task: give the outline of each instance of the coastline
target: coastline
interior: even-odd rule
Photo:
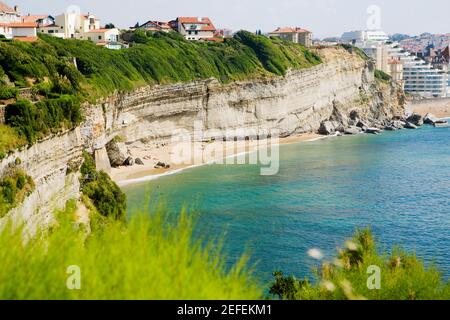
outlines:
[[[407,108],[409,112],[413,113],[412,112],[420,114],[422,117],[429,113],[432,114],[438,118],[450,118],[450,99],[431,99],[429,100],[420,101],[409,104]]]
[[[258,141],[233,141],[229,142],[217,141],[209,143],[189,143],[185,142],[177,145],[184,147],[193,148],[193,156],[189,164],[177,164],[173,165],[171,160],[173,155],[173,150],[174,146],[169,143],[162,143],[154,142],[147,144],[140,142],[135,143],[129,146],[129,151],[132,157],[141,159],[144,165],[122,166],[111,170],[111,178],[121,187],[129,185],[157,179],[164,176],[176,174],[185,170],[210,164],[222,159],[233,157],[258,151]],[[284,145],[305,142],[310,142],[330,137],[312,133],[307,133],[296,135],[283,138],[279,138],[279,145]],[[206,161],[203,159],[205,147],[214,149],[216,148],[225,149],[222,157],[214,157]],[[154,168],[158,162],[169,164],[171,168]]]

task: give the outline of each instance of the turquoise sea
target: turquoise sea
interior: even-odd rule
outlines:
[[[415,252],[429,263],[433,260],[448,278],[450,274],[450,128],[436,128],[426,126],[418,130],[404,130],[396,132],[385,132],[380,135],[361,135],[280,146],[280,173],[274,176],[261,176],[259,166],[244,165],[238,166],[212,165],[190,169],[174,175],[123,188],[128,196],[130,214],[147,206],[148,200],[153,204],[163,201],[171,212],[178,213],[185,207],[198,214],[195,235],[203,239],[223,239],[223,247],[231,265],[244,253],[250,253],[250,263],[256,265],[255,272],[261,281],[270,281],[272,271],[279,270],[298,276],[311,275],[311,269],[318,263],[307,256],[307,251],[312,248],[320,248],[330,260],[334,255],[336,246],[340,245],[359,227],[371,226],[382,250],[397,244]]]

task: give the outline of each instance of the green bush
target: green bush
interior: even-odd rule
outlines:
[[[27,140],[29,143],[33,143],[37,140],[46,136],[52,133],[56,133],[64,129],[71,129],[78,125],[81,121],[81,111],[79,99],[74,96],[63,95],[55,99],[47,99],[34,104],[26,100],[19,100],[15,103],[8,105],[6,109],[5,116],[6,124],[17,129]]]
[[[14,169],[7,173],[6,173],[4,177],[0,179],[0,219],[4,216],[12,209],[22,202],[34,189],[34,183],[31,177],[27,176],[22,170]]]
[[[72,203],[64,212],[59,213],[59,226],[46,233],[38,233],[38,237],[23,242],[23,230],[19,229],[14,231],[7,227],[0,230],[0,300],[42,299],[46,300],[95,299],[105,300],[114,299],[136,299],[140,300],[159,299],[245,299],[252,300],[262,297],[262,290],[256,285],[247,268],[245,257],[232,267],[226,267],[222,253],[212,244],[203,245],[192,240],[192,221],[184,214],[174,223],[168,223],[166,216],[160,212],[153,212],[142,215],[138,213],[126,224],[116,222],[105,225],[102,229],[87,236],[83,229],[74,227],[69,218],[75,215],[75,207]],[[70,290],[67,285],[69,277],[73,274],[69,266],[78,266],[81,273],[80,290]]]
[[[26,140],[22,137],[20,135],[17,128],[12,128],[6,125],[0,124],[0,160],[7,156],[8,153],[12,151],[16,148],[22,146],[26,144]]]
[[[1,85],[0,86],[0,100],[7,100],[13,98],[17,98],[19,94],[19,89],[18,89],[14,87],[9,87]]]
[[[391,80],[391,76],[384,72],[385,71],[380,70],[376,69],[378,70],[375,70],[375,78],[381,81],[385,82],[389,82]]]
[[[81,173],[81,190],[92,202],[98,211],[102,216],[116,220],[124,220],[126,217],[126,209],[127,207],[126,196],[118,186],[111,179],[105,172],[97,172],[93,158],[86,152],[84,154],[84,162],[80,169]]]
[[[378,254],[376,245],[370,230],[366,229],[358,231],[352,240],[346,242],[345,249],[338,249],[338,254],[335,260],[331,262],[323,262],[322,267],[315,271],[317,278],[314,284],[308,279],[298,280],[292,277],[285,278],[281,273],[275,273],[275,280],[270,293],[278,295],[283,299],[298,300],[333,300],[356,299],[385,300],[423,300],[450,299],[450,283],[443,280],[441,273],[432,265],[425,267],[424,262],[415,256],[399,248],[394,248],[391,253]],[[369,288],[367,284],[369,279],[368,270],[375,265],[381,272],[380,289]]]

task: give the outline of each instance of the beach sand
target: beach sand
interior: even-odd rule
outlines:
[[[120,185],[124,185],[139,181],[145,178],[150,178],[177,172],[183,169],[191,167],[204,165],[215,161],[240,154],[253,152],[258,150],[258,141],[253,140],[251,141],[234,141],[224,142],[222,141],[190,143],[186,142],[178,143],[176,146],[166,142],[153,142],[145,144],[140,141],[128,146],[129,152],[134,159],[139,158],[143,161],[144,165],[123,166],[116,168],[112,168],[111,175],[112,179]],[[325,137],[314,133],[308,133],[279,139],[279,145],[309,141],[313,141]],[[174,157],[180,147],[185,149],[188,148],[193,151],[191,159],[179,164],[174,163]],[[171,168],[154,168],[158,162],[169,164]],[[222,154],[217,155],[207,150],[223,150]],[[265,145],[266,141],[264,139],[259,145]],[[270,147],[270,138],[267,142]]]
[[[414,102],[410,104],[409,109],[410,112],[414,112],[424,116],[428,113],[432,114],[439,118],[450,118],[450,99],[437,99],[435,100],[429,100],[418,102]]]

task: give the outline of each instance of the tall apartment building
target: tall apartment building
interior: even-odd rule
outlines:
[[[401,48],[398,43],[392,43],[384,32],[380,31],[351,31],[343,34],[341,41],[352,44],[360,48],[370,57],[376,61],[376,68],[385,72],[391,76],[393,81],[398,81],[404,83],[404,90],[409,93],[421,95],[427,97],[446,97],[447,95],[449,82],[448,71],[435,68],[430,64],[414,55]]]

